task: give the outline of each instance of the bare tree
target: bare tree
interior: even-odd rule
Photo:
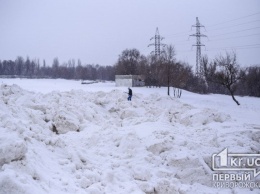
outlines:
[[[58,78],[59,74],[59,61],[57,57],[55,58],[54,58],[52,66],[52,71],[53,75],[51,75],[55,78]]]
[[[15,74],[17,75],[21,75],[22,74],[23,64],[24,66],[24,61],[23,57],[20,56],[19,55],[15,61],[16,66],[16,70]]]
[[[117,74],[128,75],[134,75],[138,73],[137,70],[139,64],[142,57],[140,53],[137,49],[127,49],[122,52],[122,53],[119,57],[118,61],[116,65],[116,72]]]
[[[237,63],[236,59],[236,55],[233,51],[233,53],[226,53],[226,56],[222,56],[216,57],[213,63],[208,63],[204,62],[205,77],[207,81],[212,82],[219,84],[223,86],[229,91],[231,95],[233,100],[235,101],[237,105],[241,105],[240,104],[236,99],[235,100],[234,93],[236,89],[236,84],[241,77],[240,71],[241,72],[239,65]]]
[[[164,72],[166,74],[167,82],[167,88],[168,86],[167,94],[170,95],[170,83],[172,78],[173,68],[174,64],[176,59],[175,58],[176,52],[175,54],[175,49],[173,45],[169,45],[165,47],[162,53],[162,59],[163,63],[161,64],[165,65]]]

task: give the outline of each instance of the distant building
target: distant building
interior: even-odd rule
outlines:
[[[122,86],[129,87],[140,87],[145,86],[144,77],[145,76],[139,75],[116,75],[115,78],[116,86],[118,87]]]

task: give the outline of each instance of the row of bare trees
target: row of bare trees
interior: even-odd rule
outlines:
[[[126,49],[121,53],[115,66],[116,74],[128,75],[131,74],[138,74],[145,75],[146,79],[145,82],[147,86],[167,86],[167,94],[170,95],[170,87],[186,89],[193,92],[202,93],[211,93],[230,94],[235,102],[239,105],[239,103],[235,97],[235,93],[238,95],[247,95],[260,97],[260,66],[253,66],[246,68],[242,68],[238,65],[236,53],[232,52],[225,55],[216,56],[213,60],[209,60],[207,56],[203,56],[202,62],[204,69],[202,75],[198,77],[194,74],[191,66],[179,61],[175,57],[175,50],[172,45],[168,45],[163,51],[160,56],[151,55],[147,57],[143,56],[137,49]]]
[[[58,58],[54,58],[52,66],[47,66],[44,60],[42,66],[38,60],[30,60],[28,56],[25,61],[22,57],[17,57],[15,61],[9,60],[0,61],[0,75],[5,76],[27,77],[30,78],[58,78],[71,79],[94,80],[114,80],[115,71],[114,66],[110,66],[90,65],[91,64],[86,65],[82,65],[81,60],[76,61],[72,59],[67,62],[60,64]]]
[[[146,79],[145,80],[146,86],[154,87],[167,86],[167,94],[170,95],[170,87],[186,89],[191,91],[203,93],[204,91],[200,88],[202,87],[195,84],[199,82],[192,72],[192,67],[185,63],[177,61],[174,47],[172,45],[168,45],[163,51],[160,56],[150,55],[146,57],[140,53],[137,49],[127,49],[123,51],[119,57],[117,62],[115,65],[116,74],[125,75],[136,75],[134,74],[144,75]]]
[[[211,93],[230,94],[235,102],[239,104],[234,95],[243,95],[260,97],[260,66],[253,66],[246,68],[241,68],[238,64],[235,53],[228,53],[224,56],[217,56],[215,59],[209,60],[205,55],[202,60],[204,68],[203,75],[199,77],[195,76],[191,66],[176,59],[175,49],[172,45],[168,45],[163,51],[160,56],[151,55],[147,56],[142,55],[137,49],[126,49],[120,54],[116,64],[112,66],[88,65],[82,65],[81,61],[70,60],[67,62],[60,64],[58,58],[55,58],[51,66],[46,65],[44,60],[42,65],[38,60],[30,60],[28,56],[25,60],[19,56],[15,61],[9,60],[0,61],[0,75],[37,78],[60,78],[71,79],[94,80],[115,80],[115,74],[124,75],[144,75],[146,86],[151,87],[156,87],[167,86],[167,94],[170,95],[170,87],[185,89],[193,92],[202,93]]]

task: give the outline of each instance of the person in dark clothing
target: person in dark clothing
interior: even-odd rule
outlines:
[[[129,87],[128,89],[129,90],[128,95],[128,101],[131,101],[132,95],[132,91]]]

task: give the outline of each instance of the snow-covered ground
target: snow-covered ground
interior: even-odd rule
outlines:
[[[89,84],[83,84],[79,81],[58,80],[0,79],[0,194],[43,194],[47,193],[56,194],[74,193],[81,194],[140,194],[231,193],[259,193],[259,189],[232,189],[214,188],[212,181],[211,156],[226,148],[235,153],[260,153],[260,99],[251,97],[236,97],[242,106],[237,106],[232,100],[230,96],[220,95],[201,95],[183,91],[181,99],[166,96],[166,88],[133,88],[134,95],[131,103],[127,101],[127,88],[116,88],[112,82]]]

